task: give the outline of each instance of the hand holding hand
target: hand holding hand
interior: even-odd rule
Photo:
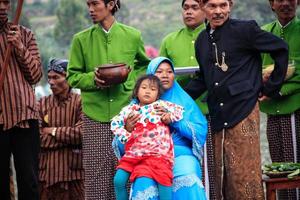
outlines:
[[[164,124],[168,125],[168,124],[172,123],[171,117],[170,113],[163,113],[161,116],[161,120]]]
[[[156,114],[161,116],[161,120],[164,124],[168,124],[172,123],[171,116],[169,112],[163,107],[159,105],[155,106],[155,108]]]

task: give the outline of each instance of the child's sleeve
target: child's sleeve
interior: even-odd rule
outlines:
[[[180,121],[183,117],[184,109],[182,106],[166,101],[162,101],[162,105],[170,114],[171,121],[174,122]]]
[[[130,106],[127,106],[123,108],[119,114],[114,117],[113,118],[111,122],[111,130],[121,143],[125,144],[127,142],[131,135],[132,134],[125,129],[126,119],[128,115],[130,112]]]

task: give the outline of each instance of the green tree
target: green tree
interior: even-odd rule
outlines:
[[[232,16],[233,18],[246,19],[252,19],[256,20],[259,25],[263,25],[264,24],[269,23],[275,19],[275,17],[270,7],[269,2],[268,0],[254,0],[248,1],[238,0],[234,2],[234,6],[232,10]]]
[[[55,15],[55,12],[57,7],[59,3],[59,0],[51,0],[47,2],[46,5],[46,14],[49,15]]]
[[[72,38],[74,34],[88,26],[88,21],[85,16],[86,12],[87,12],[86,7],[87,6],[83,3],[86,1],[78,0],[61,0],[59,4],[58,8],[56,12],[57,18],[57,22],[55,25],[54,31],[54,35],[55,39],[59,45],[63,48],[67,48],[70,44]]]

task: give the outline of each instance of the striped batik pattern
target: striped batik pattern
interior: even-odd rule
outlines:
[[[4,124],[3,129],[6,130],[11,128],[23,121],[29,119],[37,119],[38,117],[34,91],[32,85],[36,84],[42,77],[42,68],[38,48],[33,33],[27,28],[20,26],[20,27],[24,48],[22,52],[17,52],[13,49],[8,69],[7,70],[2,93],[0,96],[1,103],[0,104],[0,124]],[[7,39],[7,34],[11,24],[7,23],[0,28],[0,68],[2,71],[2,64],[4,61],[5,53],[8,46]]]
[[[40,200],[84,200],[84,184],[82,180],[78,180],[74,181],[71,181],[64,184],[66,184],[68,189],[64,189],[67,188],[62,184],[59,183],[49,187],[46,187],[43,185],[40,186],[41,188]]]
[[[52,95],[39,99],[39,106],[41,125],[40,137],[41,139],[41,148],[39,168],[39,177],[40,181],[45,182],[47,187],[56,183],[75,180],[82,180],[84,177],[84,171],[82,165],[82,149],[81,151],[82,132],[81,128],[83,123],[82,118],[81,100],[79,95],[74,93],[69,93],[68,97],[65,100],[59,99]],[[55,127],[57,128],[55,136],[43,132],[43,127]]]

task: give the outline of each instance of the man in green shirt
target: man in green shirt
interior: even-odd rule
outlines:
[[[110,130],[110,121],[113,116],[119,113],[122,107],[128,104],[130,100],[131,92],[134,86],[137,75],[145,70],[149,60],[146,55],[140,31],[133,28],[117,22],[113,14],[120,9],[120,0],[86,0],[90,16],[94,24],[93,26],[76,34],[73,39],[71,47],[67,78],[69,83],[72,87],[81,89],[82,102],[84,115],[83,134],[83,163],[85,170],[85,197],[90,200],[97,199],[114,199],[113,181],[113,176],[115,172],[115,161],[111,145],[113,136]],[[101,65],[110,63],[125,63],[132,68],[127,81],[121,84],[107,86],[95,69]]]
[[[285,81],[281,89],[281,98],[277,99],[273,99],[259,103],[261,111],[267,114],[267,136],[269,143],[269,148],[272,162],[300,162],[300,95],[300,21],[296,16],[297,0],[269,0],[272,9],[275,13],[277,17],[277,20],[262,27],[265,30],[271,32],[286,41],[289,46],[289,59],[291,64],[290,67],[294,67],[295,71],[291,74],[289,74],[291,77]],[[279,192],[279,197],[286,200],[299,199],[296,195],[296,190]],[[265,54],[263,57],[263,64],[266,66],[274,63],[270,55]],[[290,69],[289,71],[294,71]]]
[[[194,44],[200,32],[206,28],[204,23],[205,16],[200,6],[201,0],[182,0],[182,14],[183,22],[186,26],[179,30],[171,33],[166,36],[163,40],[160,49],[160,55],[169,58],[173,61],[175,68],[182,67],[199,66],[195,57],[195,49]],[[214,175],[213,171],[214,169],[213,154],[211,136],[209,132],[206,144],[207,160],[205,160],[205,173],[208,169],[208,174],[204,174],[205,178],[206,187],[207,191],[209,186],[209,193],[207,192],[207,196],[212,200],[216,198],[214,190]],[[189,82],[194,75],[177,75],[176,79],[181,86],[185,87],[188,82]],[[208,115],[208,111],[207,104],[201,101],[205,95],[204,95],[196,101],[204,115]]]

